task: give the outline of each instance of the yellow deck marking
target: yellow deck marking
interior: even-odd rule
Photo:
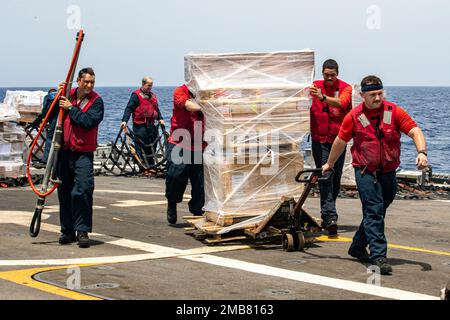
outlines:
[[[35,274],[44,272],[69,268],[75,266],[61,266],[57,267],[38,268],[19,270],[12,271],[0,272],[0,279],[6,280],[17,284],[22,285],[42,291],[67,298],[77,300],[101,300],[103,299],[86,294],[81,293],[67,289],[37,281],[32,278]],[[80,265],[76,267],[89,266],[93,266],[91,265]]]
[[[321,236],[316,238],[315,239],[315,240],[325,242],[351,242],[352,240],[351,238],[338,236],[337,237]]]
[[[388,244],[388,248],[391,248],[404,250],[418,252],[429,253],[433,254],[450,256],[450,252],[440,251],[436,250],[432,250],[414,247],[400,245],[392,244]],[[317,241],[328,242],[352,242],[352,238],[339,236],[335,237],[322,236],[315,238]]]
[[[117,256],[115,260],[110,258],[98,263],[90,263],[65,265],[52,267],[27,269],[0,272],[0,279],[6,280],[14,283],[43,291],[49,293],[76,300],[103,300],[99,298],[56,286],[37,281],[32,278],[36,274],[49,271],[66,269],[72,267],[82,267],[102,265],[122,263],[165,258],[173,258],[178,257],[183,258],[184,256],[241,250],[252,248],[246,245],[239,245],[223,247],[202,247],[191,249],[183,250],[155,245],[149,244],[145,247],[143,242],[122,239],[117,241],[116,245],[127,247],[141,245],[140,250],[149,252],[160,251],[156,253],[122,257]]]
[[[411,251],[421,252],[425,253],[429,253],[433,254],[450,256],[450,252],[441,251],[418,248],[406,246],[392,244],[388,244],[388,247],[391,248],[406,250]]]

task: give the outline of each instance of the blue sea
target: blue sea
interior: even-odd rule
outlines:
[[[388,100],[400,105],[412,116],[424,131],[427,141],[428,157],[434,172],[450,172],[450,132],[450,121],[450,87],[387,87]],[[132,87],[96,87],[96,91],[103,97],[106,109],[105,116],[99,131],[99,143],[105,143],[114,140],[119,130],[122,115],[131,93],[136,88]],[[169,125],[172,111],[172,94],[175,87],[155,87],[153,90],[158,97],[161,111],[167,125]],[[414,144],[410,138],[403,135],[402,140],[403,145],[402,150],[401,169],[415,169],[416,150]],[[40,90],[47,91],[48,88],[28,88],[0,88],[0,101],[3,101],[6,90]]]

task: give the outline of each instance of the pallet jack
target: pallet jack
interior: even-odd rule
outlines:
[[[326,181],[332,178],[335,170],[331,170],[323,177],[321,168],[299,171],[294,180],[299,183],[305,183],[305,187],[297,203],[292,196],[283,196],[277,204],[263,217],[259,216],[247,219],[240,222],[232,223],[228,226],[220,227],[218,221],[207,221],[201,217],[184,217],[197,231],[191,233],[198,241],[204,241],[209,244],[228,241],[233,241],[251,239],[258,242],[269,243],[281,243],[284,251],[291,252],[297,250],[303,251],[307,243],[314,239],[323,235],[323,229],[321,220],[310,215],[303,207],[304,204],[313,186],[320,181]]]
[[[322,169],[319,168],[300,171],[295,178],[295,181],[299,183],[305,183],[305,188],[295,206],[290,210],[287,218],[288,222],[287,226],[281,229],[282,237],[282,244],[283,250],[290,252],[298,250],[303,251],[306,244],[306,239],[318,237],[322,235],[323,228],[320,223],[309,214],[302,208],[313,186],[320,181],[326,181],[332,178],[334,171],[332,170],[324,176],[322,176]]]

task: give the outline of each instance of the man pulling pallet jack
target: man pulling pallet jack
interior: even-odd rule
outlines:
[[[39,234],[42,210],[43,211],[46,197],[58,187],[58,196],[60,204],[61,235],[58,242],[62,245],[77,241],[80,247],[85,248],[90,246],[88,232],[92,232],[92,211],[94,182],[93,169],[93,153],[96,149],[97,143],[98,126],[103,119],[104,107],[101,97],[93,90],[95,83],[95,74],[92,68],[85,68],[79,71],[77,80],[78,88],[70,89],[72,84],[84,34],[82,30],[78,32],[76,46],[66,79],[59,87],[59,91],[49,109],[49,115],[58,102],[60,108],[55,132],[41,188],[37,190],[31,178],[30,171],[30,164],[32,151],[37,142],[37,138],[33,141],[27,162],[27,176],[33,191],[39,196],[30,228],[30,236],[35,237]],[[38,138],[48,119],[47,115],[43,122],[36,137]],[[50,182],[54,185],[50,190],[47,190]]]
[[[414,142],[417,150],[416,166],[420,170],[426,168],[428,164],[425,138],[423,132],[406,112],[400,107],[391,102],[385,101],[382,81],[377,77],[372,75],[364,78],[361,82],[361,95],[365,101],[346,114],[338,135],[334,142],[327,162],[322,168],[324,173],[333,168],[337,160],[344,150],[348,141],[353,138],[353,145],[351,149],[356,180],[363,211],[363,218],[361,224],[354,237],[348,252],[351,256],[363,262],[371,262],[380,268],[381,274],[386,275],[392,273],[392,268],[387,262],[387,242],[384,230],[386,211],[394,199],[397,187],[396,170],[400,166],[401,133],[407,134]],[[367,252],[367,245],[371,253]]]

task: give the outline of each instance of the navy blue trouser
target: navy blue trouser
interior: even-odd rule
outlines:
[[[359,228],[354,236],[351,248],[357,250],[365,248],[369,244],[370,258],[374,261],[380,258],[386,258],[387,254],[387,242],[384,231],[385,226],[384,222],[387,208],[394,200],[397,188],[396,172],[394,171],[387,173],[374,175],[368,172],[362,173],[360,168],[355,168],[355,176],[359,194],[362,205],[363,218]]]
[[[154,124],[150,123],[148,124],[133,124],[133,131],[136,136],[143,142],[141,143],[135,140],[134,142],[136,146],[140,146],[141,147],[136,149],[136,150],[140,158],[144,161],[143,155],[141,151],[141,148],[147,156],[146,159],[149,165],[154,165],[154,158],[153,156],[154,150],[152,150],[152,145],[158,137],[158,132],[157,128]]]
[[[60,150],[58,158],[58,175],[62,182],[58,189],[58,196],[60,204],[60,216],[61,232],[65,234],[69,234],[75,231],[79,231],[92,232],[93,198],[94,184],[93,161],[93,152],[78,152],[67,150]]]
[[[46,138],[44,152],[42,159],[42,162],[46,163],[47,162],[52,142],[57,121],[57,117],[54,118],[49,120],[49,125],[46,131]]]
[[[174,163],[172,151],[174,150],[175,145],[168,142],[166,152],[167,162],[166,185],[166,190],[165,195],[169,202],[176,203],[182,202],[184,193],[186,189],[189,179],[192,187],[191,194],[191,199],[188,204],[189,206],[189,211],[194,214],[201,214],[205,202],[204,185],[204,178],[203,163],[195,164],[194,161],[196,152],[198,159],[202,160],[202,151],[198,151],[194,152],[177,147],[174,152],[180,151],[178,154],[182,157],[184,152],[189,152],[191,160],[190,164],[182,162],[183,163]]]
[[[328,180],[319,182],[320,197],[321,213],[321,217],[325,226],[331,219],[332,219],[337,221],[338,217],[336,206],[336,200],[340,191],[342,173],[345,160],[345,149],[343,153],[338,159],[334,167],[334,173],[333,178]],[[316,167],[320,168],[327,162],[332,145],[332,143],[321,143],[312,141],[312,152]]]

